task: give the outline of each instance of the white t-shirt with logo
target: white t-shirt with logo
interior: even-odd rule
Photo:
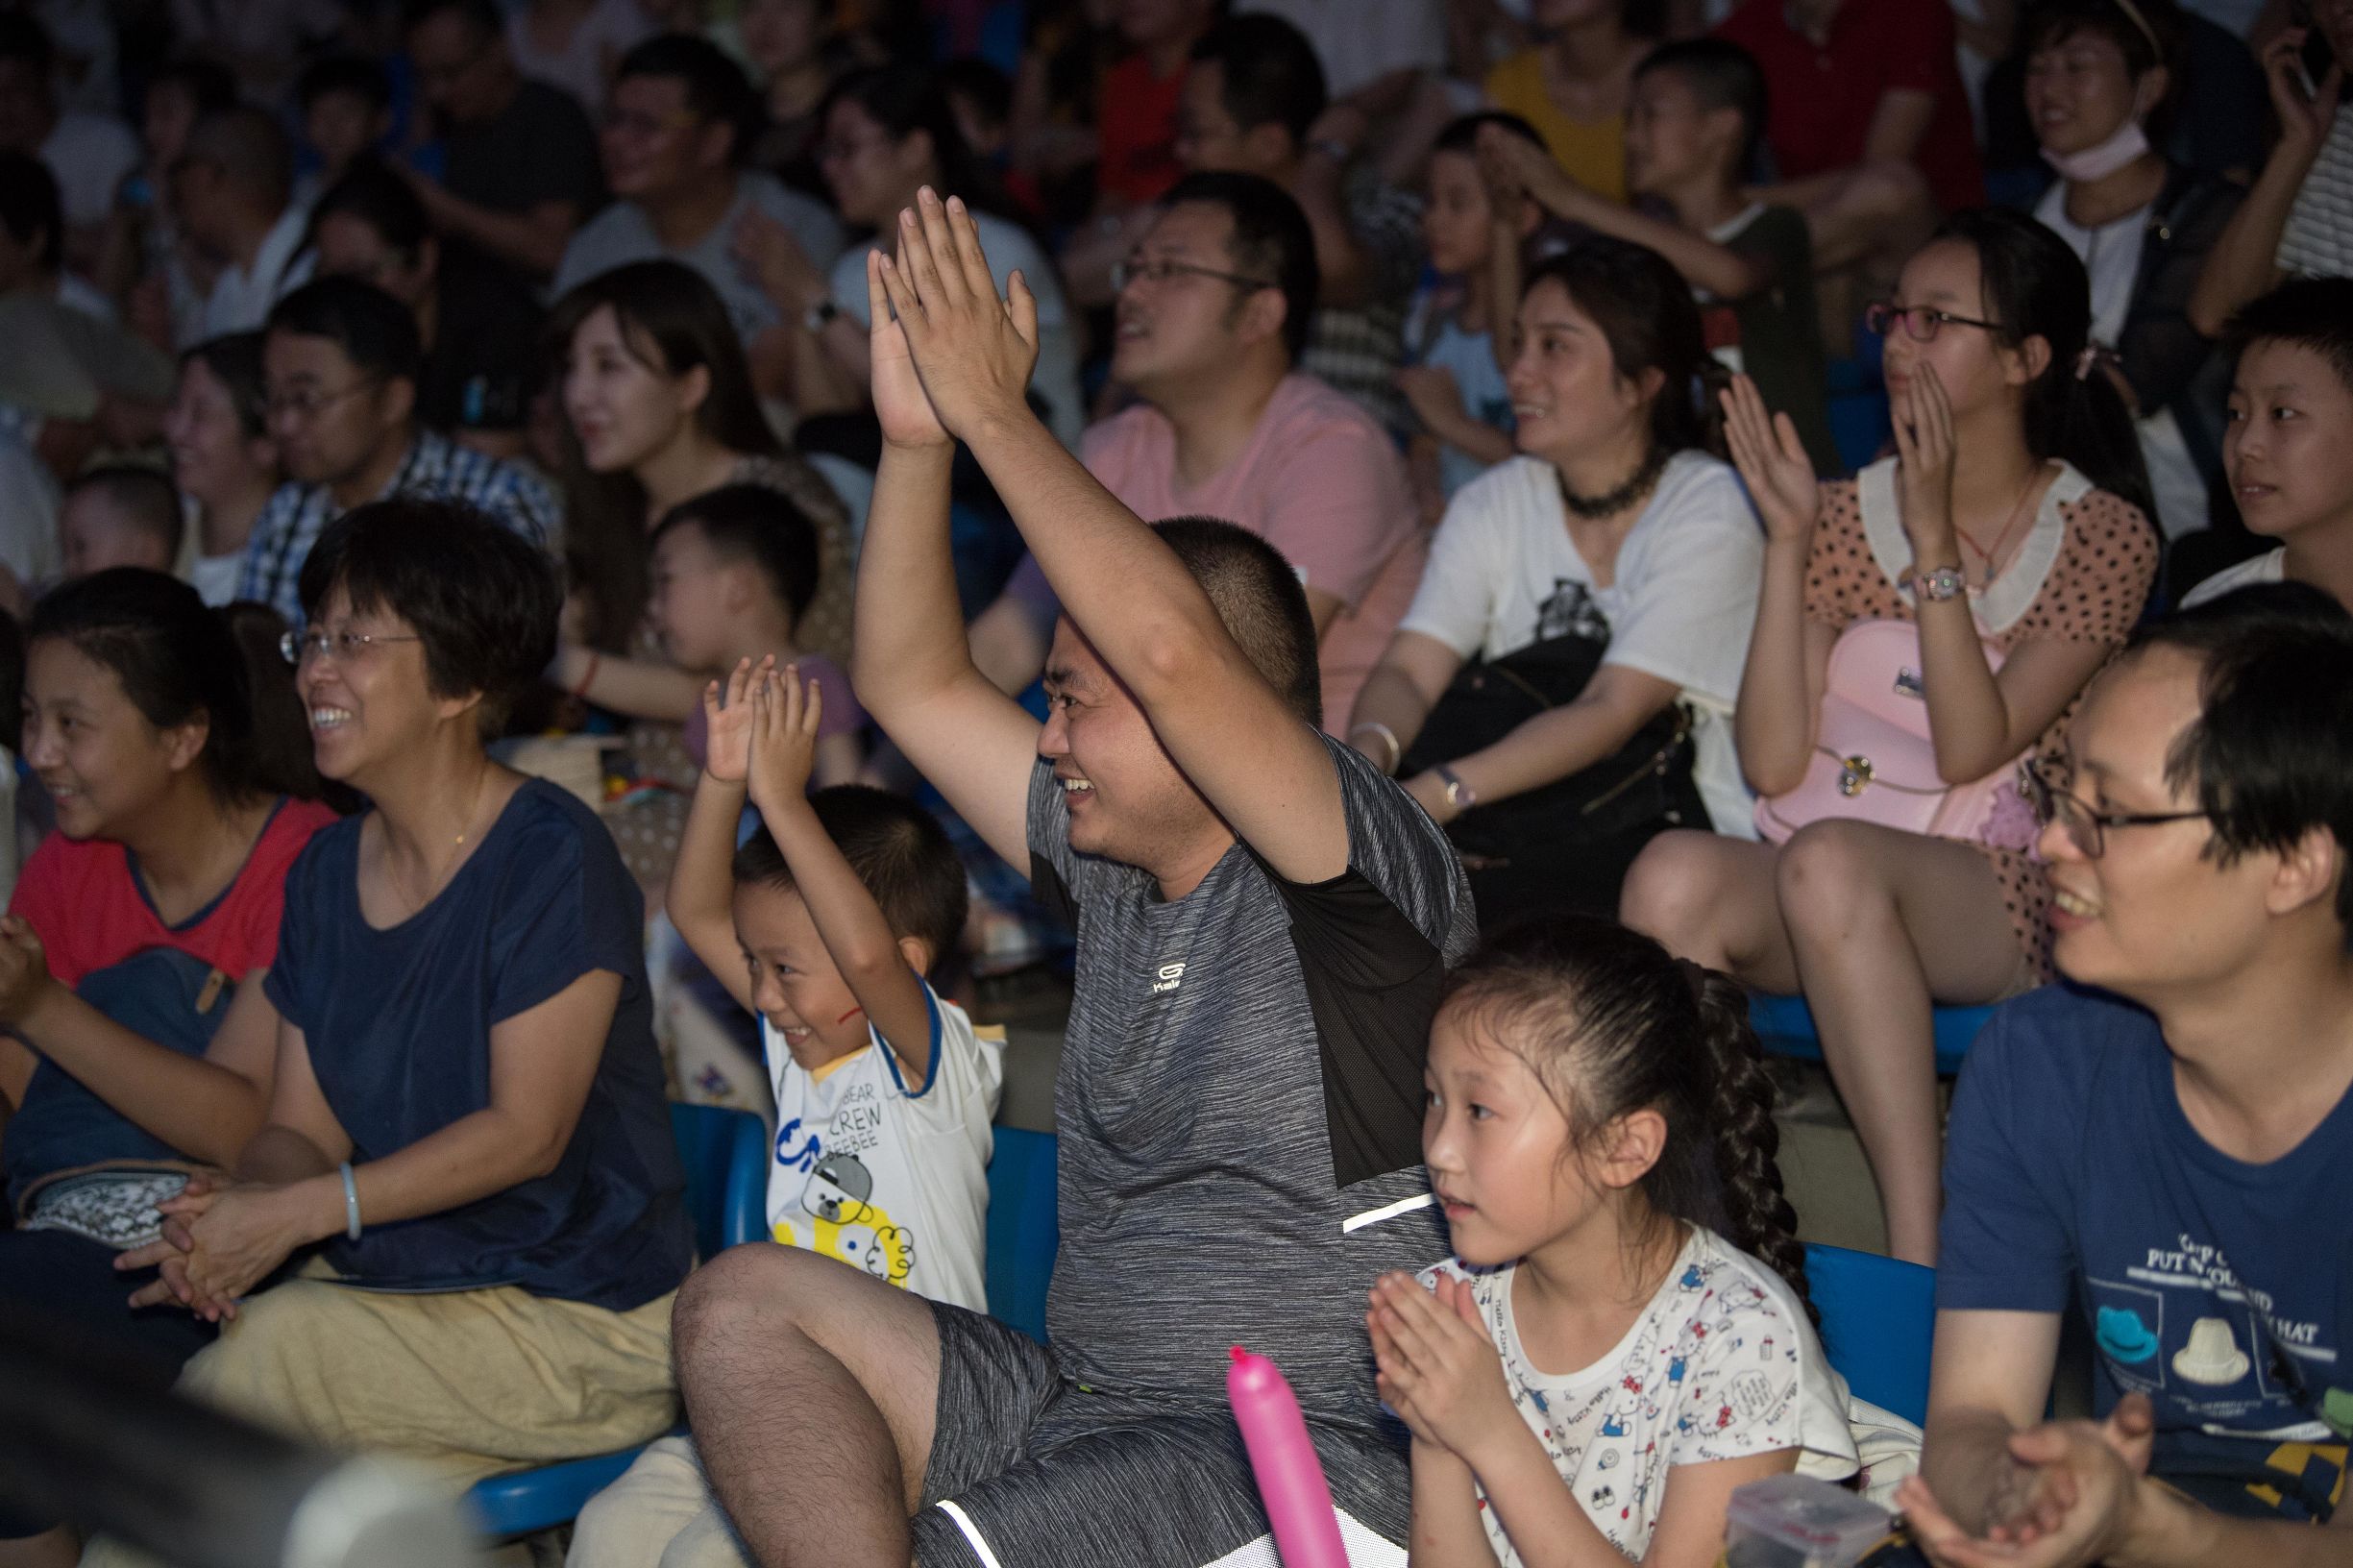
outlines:
[[[1642,672],[1676,685],[1694,715],[1694,778],[1718,833],[1753,839],[1753,800],[1740,772],[1729,723],[1737,698],[1761,587],[1765,535],[1731,466],[1693,450],[1669,459],[1647,504],[1620,544],[1608,585],[1601,587],[1571,538],[1556,469],[1538,458],[1520,456],[1493,467],[1455,495],[1432,543],[1421,584],[1398,629],[1431,636],[1462,656],[1493,660],[1598,619],[1607,625],[1605,663]]]
[[[1673,1467],[1796,1448],[1799,1473],[1835,1482],[1856,1473],[1858,1458],[1844,1389],[1794,1292],[1772,1269],[1704,1228],[1693,1226],[1663,1284],[1616,1347],[1589,1366],[1561,1374],[1535,1369],[1518,1335],[1511,1291],[1517,1264],[1470,1271],[1452,1260],[1421,1274],[1427,1285],[1441,1271],[1471,1282],[1483,1321],[1500,1353],[1513,1404],[1596,1527],[1619,1551],[1637,1562],[1648,1551]],[[1500,1568],[1517,1568],[1521,1560],[1483,1491],[1481,1514]]]
[[[926,989],[932,1017],[929,1082],[910,1087],[901,1077],[897,1058],[870,1024],[870,1045],[813,1073],[799,1066],[764,1018],[761,1029],[778,1112],[768,1194],[768,1218],[774,1240],[830,1256],[927,1298],[985,1312],[984,1260],[988,1164],[1002,1081],[1004,1039],[1002,1029],[976,1030],[963,1010]]]

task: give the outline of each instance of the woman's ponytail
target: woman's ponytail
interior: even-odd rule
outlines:
[[[1772,1266],[1793,1289],[1818,1326],[1820,1317],[1810,1299],[1802,1247],[1796,1236],[1796,1217],[1776,1161],[1780,1134],[1773,1114],[1777,1092],[1749,1015],[1749,996],[1738,983],[1723,973],[1682,961],[1697,1000],[1700,1017],[1699,1040],[1706,1057],[1711,1093],[1706,1115],[1712,1139],[1720,1199],[1728,1237],[1743,1251]]]

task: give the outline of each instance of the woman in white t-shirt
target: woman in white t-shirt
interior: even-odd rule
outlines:
[[[1792,1469],[1830,1481],[1853,1474],[1858,1462],[1844,1390],[1814,1332],[1801,1247],[1774,1160],[1773,1086],[1737,981],[1671,958],[1655,942],[1605,920],[1572,919],[1523,928],[1489,943],[1454,973],[1431,1031],[1423,1148],[1455,1257],[1419,1276],[1391,1272],[1374,1285],[1367,1318],[1382,1397],[1411,1432],[1413,1560],[1444,1563],[1630,1560],[1662,1568],[1702,1568],[1718,1560],[1734,1488]]]
[[[788,325],[799,324],[784,377],[792,403],[804,414],[864,409],[869,382],[866,256],[874,244],[894,245],[900,212],[914,208],[922,187],[962,199],[969,208],[999,290],[1012,271],[1019,270],[1037,300],[1041,344],[1031,390],[1045,405],[1047,423],[1066,445],[1074,445],[1085,424],[1074,329],[1052,262],[1025,229],[997,213],[996,183],[966,147],[949,101],[932,75],[912,66],[892,65],[852,72],[834,86],[821,113],[817,160],[846,225],[872,232],[870,242],[852,243],[823,275],[776,233],[748,237],[743,245],[764,288],[779,305]]]
[[[1461,489],[1437,530],[1419,590],[1385,658],[1364,685],[1350,722],[1351,743],[1406,785],[1464,850],[1484,921],[1565,907],[1611,915],[1625,869],[1649,836],[1678,823],[1743,833],[1751,812],[1728,726],[1756,607],[1763,536],[1732,469],[1709,451],[1715,439],[1702,403],[1712,367],[1689,287],[1664,260],[1646,248],[1596,236],[1534,270],[1518,305],[1520,349],[1508,375],[1520,453]],[[1518,712],[1487,696],[1508,687],[1526,698]]]
[[[175,480],[190,522],[179,572],[208,604],[218,606],[234,600],[252,525],[281,480],[277,449],[266,429],[261,332],[218,336],[195,346],[183,355],[178,385],[164,423]]]

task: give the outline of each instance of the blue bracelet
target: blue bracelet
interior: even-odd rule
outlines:
[[[360,1239],[362,1230],[360,1209],[353,1166],[348,1161],[339,1165],[345,1199],[347,1223],[346,1236],[352,1242]]]

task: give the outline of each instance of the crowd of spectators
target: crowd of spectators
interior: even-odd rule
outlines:
[[[1271,1355],[1298,1392],[1357,1563],[1713,1563],[1736,1486],[1793,1469],[1889,1500],[1934,1565],[2353,1561],[2337,1508],[2353,1420],[2353,1236],[2340,1200],[2353,1115],[2353,0],[0,0],[0,1301],[160,1384],[329,1448],[401,1453],[443,1484],[650,1444],[571,1530],[576,1566],[1256,1562],[1268,1519],[1223,1398],[1228,1344]],[[1851,1397],[1817,1335],[1752,998],[1802,996],[1897,1259],[1938,1268],[1934,1373],[1924,1431]],[[987,1170],[1009,1066],[991,1005],[1039,993],[1067,1004],[1055,1093],[1060,1239],[1043,1344],[987,1315]],[[745,1104],[770,1118],[769,1242],[698,1259],[665,1099]],[[0,1498],[0,1568],[131,1564],[135,1548]],[[1956,1087],[1937,1076],[1939,1013],[1988,1007]],[[2089,1418],[2047,1414],[2069,1354],[2092,1362]]]

